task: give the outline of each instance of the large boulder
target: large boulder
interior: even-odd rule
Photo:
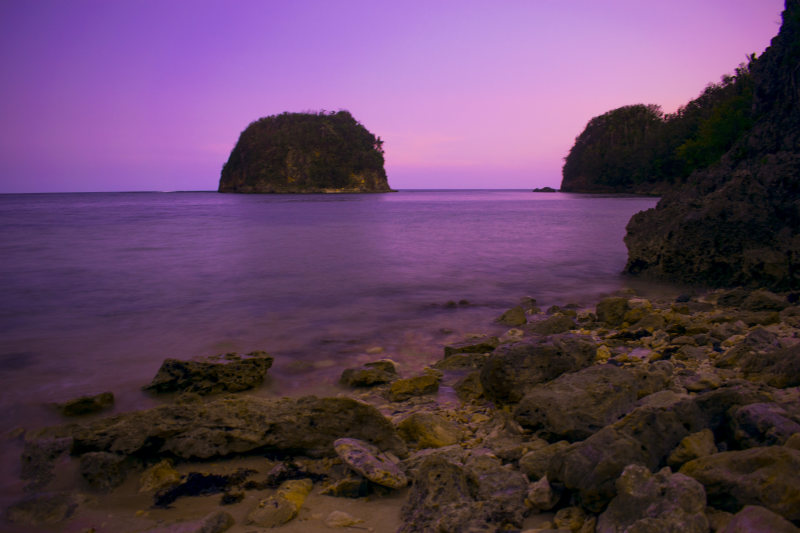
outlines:
[[[333,113],[287,113],[262,118],[250,124],[241,134],[221,172],[218,192],[259,193],[365,192],[390,192],[384,167],[382,141],[354,119],[347,110]]]
[[[782,446],[769,446],[737,451],[724,452],[696,459],[687,463],[679,471],[696,479],[705,486],[709,505],[732,512],[736,512],[746,505],[761,505],[789,520],[800,520],[800,478],[797,474],[800,470],[800,451]]]
[[[763,507],[748,505],[732,517],[721,533],[798,533],[800,530],[791,523],[779,515]]]
[[[703,486],[695,480],[682,474],[673,474],[668,467],[653,475],[646,467],[636,464],[627,466],[616,483],[617,494],[603,513],[599,517],[595,533],[616,533],[626,531],[645,531],[656,532],[679,531],[687,533],[708,533],[709,524],[705,514],[706,498]]]
[[[126,455],[167,456],[173,455],[185,459],[218,457],[264,449],[290,453],[298,452],[316,456],[334,456],[333,441],[343,437],[353,437],[367,441],[382,449],[402,456],[408,451],[390,421],[373,407],[349,398],[309,398],[272,400],[252,397],[224,398],[208,403],[166,405],[147,410],[123,414],[82,424],[47,429],[42,432],[44,439],[53,434],[73,438],[72,454],[80,455],[89,452],[104,451]]]
[[[339,381],[343,385],[350,387],[372,387],[377,385],[386,384],[399,378],[393,361],[384,360],[367,363],[359,367],[346,369],[342,373]]]
[[[653,374],[660,378],[660,389],[667,385],[670,377],[669,370],[662,372],[655,368],[651,371],[636,369],[625,369],[611,365],[595,365],[573,373],[564,374],[552,381],[537,385],[530,389],[514,410],[514,417],[523,426],[539,432],[540,436],[549,440],[579,441],[612,423],[633,409],[641,396],[651,392],[653,378],[648,375]]]
[[[226,392],[238,392],[254,388],[262,384],[274,359],[264,352],[252,352],[245,355],[233,353],[197,361],[189,360],[165,359],[151,383],[142,388],[148,391],[159,393],[188,392],[204,395]]]
[[[549,381],[566,372],[573,372],[591,365],[594,361],[597,349],[595,343],[588,337],[570,334],[563,334],[500,346],[491,355],[481,370],[480,379],[486,397],[500,403],[515,403],[520,401],[527,391],[537,384]]]
[[[740,447],[745,448],[768,445],[783,445],[794,433],[800,433],[800,423],[793,419],[787,411],[775,403],[755,403],[732,408],[729,414],[731,419],[731,425],[733,432],[733,438]]]

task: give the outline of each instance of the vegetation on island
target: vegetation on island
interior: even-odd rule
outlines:
[[[691,173],[715,163],[752,127],[756,119],[753,109],[753,82],[749,67],[755,59],[755,55],[750,55],[747,62],[740,65],[733,75],[724,75],[719,83],[709,84],[700,96],[671,114],[665,114],[658,105],[637,104],[621,107],[591,119],[576,141],[565,160],[561,190],[569,192],[617,192],[660,193],[684,182]]]
[[[222,169],[218,192],[265,193],[350,192],[390,192],[384,166],[383,141],[365,128],[348,111],[328,112],[323,111],[316,113],[286,113],[262,118],[250,124],[243,132]]]

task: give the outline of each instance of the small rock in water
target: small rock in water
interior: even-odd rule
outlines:
[[[502,314],[496,321],[504,325],[515,327],[523,325],[527,323],[525,312],[522,306],[515,306]]]
[[[343,385],[351,387],[370,387],[391,382],[398,379],[397,371],[393,362],[388,360],[365,363],[362,367],[346,369],[342,372],[339,382]]]
[[[424,374],[410,378],[396,380],[391,384],[389,392],[389,399],[392,401],[403,401],[415,396],[420,396],[437,392],[439,388],[439,384],[441,380],[442,374],[435,370],[427,370]]]
[[[399,433],[404,440],[413,443],[419,448],[437,448],[456,444],[461,440],[463,433],[457,425],[453,422],[433,413],[416,412],[410,415],[401,421],[397,427]]]
[[[273,362],[273,358],[263,351],[256,351],[243,356],[236,354],[227,354],[201,361],[185,361],[174,359],[166,359],[150,384],[142,388],[155,393],[190,392],[205,395],[226,392],[236,392],[251,389],[262,384],[268,370]]]
[[[397,490],[407,485],[407,479],[396,463],[374,446],[361,440],[350,438],[343,438],[334,441],[334,449],[343,462],[355,471],[374,483]]]
[[[83,396],[66,402],[61,404],[56,405],[63,416],[80,416],[99,412],[113,405],[114,403],[114,396],[112,392],[106,392],[92,396]]]
[[[139,492],[156,492],[178,485],[181,479],[180,473],[173,468],[172,462],[168,459],[164,459],[158,463],[146,469],[140,476],[140,485]]]
[[[296,517],[306,498],[313,487],[312,481],[308,479],[286,481],[279,488],[275,495],[260,501],[256,508],[248,514],[247,522],[258,526],[270,528],[279,526],[288,522]]]
[[[31,495],[7,508],[5,512],[5,518],[11,522],[16,524],[36,526],[58,524],[71,516],[78,506],[73,495],[66,492],[56,492]]]
[[[363,520],[354,517],[346,512],[340,511],[332,511],[325,520],[326,526],[333,528],[339,528],[355,526],[364,522]]]
[[[80,473],[91,489],[103,492],[108,492],[120,485],[124,482],[127,474],[125,464],[126,456],[107,452],[90,452],[82,455],[80,459]]]

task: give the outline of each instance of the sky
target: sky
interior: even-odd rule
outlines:
[[[779,30],[782,0],[327,0],[0,0],[0,193],[166,190],[216,190],[221,169],[242,130],[255,119],[284,112],[349,110],[358,121],[384,141],[387,176],[394,189],[559,187],[564,157],[590,118],[626,104],[654,103],[671,113],[735,68],[751,53],[761,54]]]

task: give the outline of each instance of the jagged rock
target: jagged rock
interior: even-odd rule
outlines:
[[[582,508],[576,506],[572,506],[558,510],[553,519],[554,525],[560,530],[566,530],[571,532],[580,533],[588,517]]]
[[[207,403],[173,404],[74,425],[51,428],[43,431],[41,437],[68,436],[74,438],[73,455],[96,451],[108,451],[127,455],[136,454],[148,456],[175,456],[186,459],[218,457],[246,452],[260,448],[282,451],[301,452],[311,456],[334,455],[333,442],[342,437],[360,438],[401,456],[406,455],[406,447],[389,420],[373,407],[349,398],[319,398],[309,397],[274,400],[254,397],[221,398]]]
[[[612,327],[616,327],[622,325],[626,313],[629,309],[628,299],[623,297],[609,297],[603,299],[597,303],[596,308],[597,321],[603,323]]]
[[[435,370],[429,370],[421,375],[403,379],[399,379],[391,383],[388,396],[391,401],[403,401],[415,396],[419,396],[436,393],[438,391],[440,382],[442,377],[441,373]]]
[[[759,506],[748,505],[732,517],[721,533],[798,533],[800,530],[791,523],[781,516],[763,507]]]
[[[370,492],[370,486],[368,480],[360,476],[356,477],[354,476],[337,480],[323,487],[320,493],[326,495],[337,497],[354,498],[359,498],[367,496]]]
[[[696,479],[705,486],[709,505],[728,511],[735,512],[746,504],[761,505],[781,515],[788,520],[800,520],[800,477],[796,476],[800,468],[800,451],[783,446],[754,447],[746,450],[724,452],[696,459],[683,465],[680,472]]]
[[[459,399],[464,402],[473,401],[484,397],[484,393],[483,388],[481,384],[479,371],[475,371],[468,374],[456,382],[453,387]]]
[[[460,531],[493,532],[505,526],[521,528],[525,507],[524,501],[527,494],[528,482],[523,475],[503,467],[499,460],[484,455],[470,458],[462,465],[449,461],[440,455],[431,455],[424,459],[414,473],[413,484],[407,500],[401,511],[402,526],[397,533],[420,533],[432,531]]]
[[[157,492],[174,486],[180,483],[181,477],[180,473],[174,469],[172,462],[168,459],[164,459],[159,462],[149,467],[141,474],[139,482],[140,487],[138,492]]]
[[[432,365],[436,370],[453,370],[476,369],[482,368],[489,356],[484,353],[457,353],[446,357]]]
[[[65,492],[53,492],[30,495],[18,502],[11,505],[5,511],[5,516],[7,520],[15,524],[31,526],[51,525],[61,523],[72,515],[79,505],[72,494]]]
[[[224,511],[217,510],[198,520],[187,521],[147,530],[146,533],[222,533],[227,530],[235,524],[235,520],[231,514]]]
[[[616,495],[607,508],[598,518],[596,533],[615,533],[625,531],[679,531],[687,533],[708,533],[709,524],[705,514],[706,499],[703,486],[692,478],[681,474],[672,474],[668,467],[654,474],[641,465],[632,464],[626,467],[616,483]]]
[[[365,522],[361,519],[358,519],[347,513],[342,511],[333,511],[326,517],[325,522],[326,526],[330,528],[342,528],[356,526]]]
[[[499,341],[497,337],[481,337],[483,338],[469,340],[445,346],[444,349],[444,354],[445,358],[454,354],[463,353],[477,353],[481,354],[486,353],[490,353],[498,347]]]
[[[262,527],[271,528],[285,524],[296,517],[306,498],[314,486],[310,478],[301,480],[290,480],[281,484],[276,494],[260,501],[255,509],[250,512],[247,517],[247,523]]]
[[[514,411],[514,417],[521,425],[536,431],[545,439],[575,441],[582,440],[628,413],[635,407],[640,395],[640,376],[646,373],[610,365],[595,365],[576,372],[561,375],[553,381],[535,386],[529,390]],[[654,371],[660,378],[660,389],[667,385],[670,375],[665,373]],[[652,383],[647,383],[647,389],[652,388]]]
[[[399,435],[407,442],[418,448],[437,448],[457,444],[464,434],[457,424],[443,417],[433,413],[417,412],[408,416],[399,422],[397,428]]]
[[[150,384],[142,389],[157,393],[190,392],[204,395],[225,392],[237,392],[254,388],[262,384],[268,369],[272,366],[273,358],[264,352],[252,352],[243,356],[236,354],[226,354],[222,360],[185,361],[174,359],[166,359]]]
[[[354,438],[344,438],[334,441],[334,449],[341,460],[356,472],[376,484],[395,489],[403,488],[408,482],[405,474],[392,459],[371,444]]]
[[[522,306],[515,306],[502,314],[496,321],[501,324],[512,327],[517,327],[526,324],[527,320],[525,312]]]
[[[800,433],[800,424],[791,418],[789,414],[779,405],[772,403],[755,403],[732,408],[730,412],[731,424],[733,431],[733,438],[743,448],[768,445],[783,445],[794,433]]]
[[[672,451],[667,459],[667,465],[675,469],[687,462],[700,457],[704,457],[718,452],[715,442],[713,432],[709,429],[704,429],[699,432],[691,434],[681,440],[677,447]]]
[[[125,480],[127,473],[127,469],[125,464],[126,458],[124,455],[106,452],[90,452],[82,455],[80,459],[80,472],[81,476],[91,489],[102,492],[108,492],[122,484]]]
[[[358,368],[346,369],[342,372],[339,382],[345,386],[354,387],[369,387],[389,383],[394,380],[398,379],[397,371],[393,362],[389,361],[378,361],[365,364]]]
[[[56,437],[50,438],[46,437],[41,439],[26,440],[21,457],[21,479],[29,481],[25,489],[34,490],[43,488],[53,479],[56,462],[70,451],[73,441],[71,437]]]
[[[527,506],[538,511],[547,511],[553,508],[559,502],[560,494],[552,488],[546,476],[544,476],[536,482],[532,483],[529,487],[525,502]]]
[[[546,476],[548,471],[552,469],[554,465],[570,446],[570,443],[566,441],[561,441],[529,451],[520,458],[519,463],[520,470],[531,479],[539,479]]]
[[[755,290],[748,295],[740,305],[743,309],[751,311],[782,311],[790,305],[787,299],[769,291],[765,290]]]
[[[552,316],[540,321],[534,322],[529,325],[528,330],[532,333],[545,336],[550,335],[564,333],[576,328],[576,324],[574,319],[568,316],[560,315],[562,316]]]
[[[566,372],[573,372],[590,365],[594,360],[598,348],[590,338],[571,334],[564,334],[506,345],[497,348],[483,367],[480,376],[485,395],[490,399],[502,403],[518,403],[528,390],[537,384],[552,380]]]
[[[80,416],[99,412],[113,405],[114,403],[114,396],[112,392],[106,392],[92,396],[83,396],[66,402],[61,404],[56,405],[63,416]]]

